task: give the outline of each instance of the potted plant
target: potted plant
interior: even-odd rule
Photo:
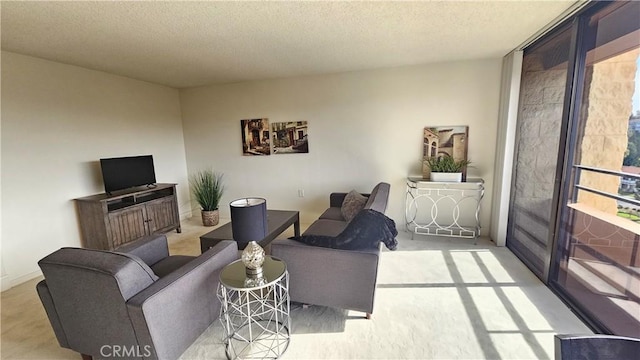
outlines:
[[[223,174],[209,170],[202,170],[191,176],[190,183],[192,192],[194,197],[200,206],[201,210],[202,221],[204,226],[214,226],[218,224],[219,220],[219,213],[218,209],[220,200],[224,192],[223,178]]]
[[[426,166],[431,170],[430,177],[431,181],[448,182],[461,182],[462,178],[462,171],[472,162],[468,160],[460,160],[456,161],[451,155],[445,155],[444,156],[427,158],[425,161]]]

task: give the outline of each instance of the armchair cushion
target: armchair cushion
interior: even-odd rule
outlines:
[[[152,265],[151,268],[157,276],[161,278],[165,276],[191,261],[197,257],[191,256],[177,255],[173,255],[165,258]]]

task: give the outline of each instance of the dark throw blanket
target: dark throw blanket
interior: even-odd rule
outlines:
[[[305,235],[298,237],[289,238],[313,246],[347,250],[377,249],[381,240],[389,250],[395,250],[397,246],[397,242],[396,237],[398,233],[394,221],[383,214],[377,211],[369,209],[364,209],[359,212],[349,223],[345,229],[340,234],[335,237],[320,235]]]

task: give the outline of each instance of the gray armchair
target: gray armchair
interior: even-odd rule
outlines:
[[[555,360],[635,360],[640,358],[640,339],[620,336],[595,334],[597,335],[555,335]]]
[[[219,315],[220,304],[215,295],[221,269],[239,257],[235,241],[224,241],[197,257],[183,256],[169,256],[166,236],[156,235],[127,245],[112,252],[80,248],[61,248],[38,262],[46,279],[37,284],[37,290],[60,346],[82,353],[83,357],[112,358],[177,359]]]

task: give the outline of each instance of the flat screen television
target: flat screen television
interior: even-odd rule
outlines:
[[[148,185],[152,185],[156,183],[155,173],[153,159],[152,155],[137,156],[112,158],[106,158],[100,159],[102,174],[106,193],[110,194],[115,191],[122,190],[138,186]]]

